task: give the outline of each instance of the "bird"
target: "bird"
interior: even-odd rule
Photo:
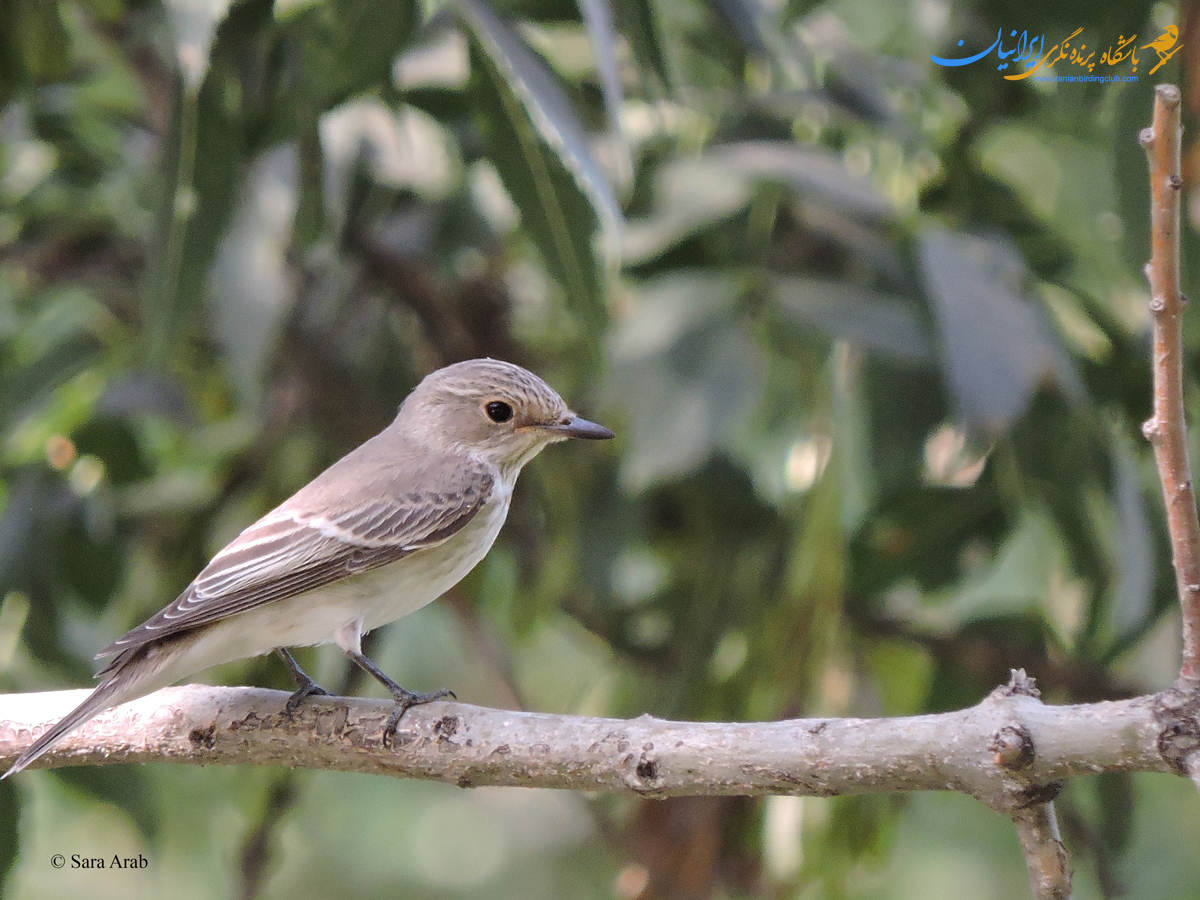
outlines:
[[[1178,30],[1176,26],[1172,25],[1167,25],[1162,35],[1138,49],[1154,49],[1159,56],[1161,61],[1173,54],[1168,53],[1174,46],[1178,38]],[[1164,54],[1169,54],[1167,55],[1164,59]]]
[[[326,694],[300,667],[286,648],[333,642],[354,662],[386,687],[396,702],[384,728],[384,744],[408,708],[453,694],[447,690],[421,694],[403,689],[362,653],[361,636],[427,605],[457,583],[488,553],[507,515],[514,486],[522,467],[549,444],[569,439],[611,439],[613,431],[578,416],[544,380],[516,364],[485,358],[454,363],[429,374],[409,393],[388,427],[330,466],[299,491],[238,534],[168,606],[96,654],[105,661],[92,694],[27,747],[0,779],[21,771],[76,728],[103,711],[215,665],[246,657],[278,653],[298,683],[285,708],[290,715],[308,696]]]

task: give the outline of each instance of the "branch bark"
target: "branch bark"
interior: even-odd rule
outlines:
[[[1173,84],[1157,86],[1152,125],[1141,132],[1138,139],[1147,152],[1150,168],[1152,257],[1145,270],[1151,289],[1150,307],[1153,323],[1153,415],[1143,424],[1143,432],[1153,446],[1164,497],[1183,622],[1183,654],[1180,677],[1190,682],[1200,681],[1200,527],[1188,456],[1182,380],[1182,315],[1186,302],[1180,290],[1179,244],[1181,144],[1180,91]]]
[[[1067,852],[1060,835],[1053,803],[1061,787],[1061,780],[1041,784],[1040,792],[1032,783],[1026,793],[1030,802],[1015,809],[1011,813],[1026,862],[1034,900],[1071,900],[1071,869]],[[1010,725],[995,734],[989,747],[994,753],[994,763],[1013,771],[1019,771],[1030,765],[1037,757],[1033,735],[1022,725]],[[1010,694],[1024,696],[1039,700],[1040,694],[1033,681],[1021,671],[1013,671],[1007,690]]]
[[[1085,773],[1144,771],[1186,774],[1160,751],[1164,726],[1158,696],[1076,706],[1050,706],[1010,686],[997,689],[973,708],[949,713],[890,719],[805,719],[766,723],[694,723],[666,721],[644,716],[629,721],[504,711],[441,701],[407,711],[393,746],[383,746],[382,726],[392,708],[391,701],[314,697],[290,719],[283,713],[288,694],[276,691],[191,685],[163,690],[104,713],[80,728],[34,765],[43,767],[162,761],[197,764],[263,764],[363,772],[449,782],[463,787],[486,785],[534,786],[650,796],[795,794],[819,796],[913,790],[952,790],[968,793],[1009,816],[1054,797],[1061,779]],[[83,697],[82,691],[0,696],[0,765],[4,765]],[[1021,752],[1003,752],[1020,734]]]
[[[1035,900],[1069,900],[1071,893],[1071,872],[1068,857],[1060,836],[1053,804],[1048,801],[1014,813],[1013,818],[1029,871],[1032,891]]]

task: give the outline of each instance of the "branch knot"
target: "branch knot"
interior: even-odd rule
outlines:
[[[1190,762],[1200,751],[1200,690],[1194,685],[1178,685],[1158,695],[1154,708],[1155,717],[1161,728],[1157,742],[1159,752],[1164,760],[1181,776],[1188,777],[1190,773]]]
[[[1027,809],[1044,804],[1049,803],[1055,799],[1061,791],[1064,785],[1063,780],[1057,780],[1044,783],[1030,785],[1014,791],[1012,795],[1013,809]]]
[[[1036,685],[1036,679],[1028,675],[1023,668],[1010,670],[1010,679],[1007,684],[996,689],[993,693],[998,696],[1027,696],[1036,699],[1040,699],[1041,695]]]
[[[993,761],[995,765],[1014,771],[1029,767],[1035,761],[1035,749],[1032,736],[1027,728],[1021,724],[1004,726],[993,735],[988,745],[988,750],[994,754]]]

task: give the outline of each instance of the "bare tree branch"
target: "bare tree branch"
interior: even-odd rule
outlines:
[[[1071,870],[1066,849],[1061,839],[1052,801],[1061,788],[1061,781],[1031,783],[1024,795],[1029,801],[1011,812],[1026,862],[1034,900],[1071,900]],[[1033,736],[1022,722],[1004,726],[992,738],[988,748],[993,751],[995,764],[1014,772],[1020,772],[1033,764],[1037,757],[1037,747]],[[1011,695],[1040,700],[1040,694],[1033,680],[1022,670],[1013,670],[1008,686],[995,692],[1006,691]]]
[[[1048,801],[1014,812],[1013,818],[1028,867],[1034,900],[1068,900],[1071,896],[1071,872],[1066,850],[1061,840],[1052,802]]]
[[[1182,381],[1182,315],[1186,302],[1180,290],[1179,247],[1180,195],[1183,183],[1180,173],[1181,134],[1179,89],[1172,84],[1156,87],[1153,124],[1141,132],[1138,140],[1146,150],[1150,165],[1152,257],[1145,270],[1151,287],[1150,308],[1153,320],[1153,416],[1143,424],[1143,432],[1153,446],[1165,502],[1179,597],[1183,615],[1183,652],[1181,678],[1193,682],[1200,680],[1200,528],[1188,457]]]
[[[312,697],[291,720],[284,715],[285,692],[193,685],[167,689],[101,714],[64,740],[35,765],[46,766],[162,761],[198,764],[260,764],[366,772],[449,782],[462,786],[497,785],[535,786],[651,796],[800,794],[822,796],[883,791],[950,790],[964,792],[1007,814],[1053,798],[1061,779],[1080,774],[1133,771],[1185,773],[1160,751],[1165,726],[1158,696],[1077,706],[1049,706],[1010,685],[996,690],[975,707],[951,713],[888,719],[806,719],[767,723],[681,723],[643,716],[629,721],[504,711],[442,701],[408,711],[392,748],[383,745],[381,728],[392,708],[390,701]],[[0,765],[15,758],[33,738],[81,700],[82,691],[0,696]],[[1028,745],[1015,755],[996,749],[1015,733]]]

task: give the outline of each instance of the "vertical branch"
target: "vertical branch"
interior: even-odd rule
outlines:
[[[1070,866],[1065,848],[1061,840],[1052,800],[1013,812],[1013,818],[1027,865],[1034,900],[1069,900],[1072,894]]]
[[[1146,269],[1151,291],[1150,309],[1153,321],[1153,416],[1143,424],[1143,432],[1152,445],[1162,485],[1183,622],[1183,658],[1180,678],[1190,682],[1200,681],[1200,529],[1188,457],[1182,381],[1182,314],[1186,301],[1180,292],[1179,250],[1180,194],[1183,183],[1180,174],[1181,130],[1179,89],[1171,84],[1156,87],[1152,126],[1140,132],[1139,140],[1148,155],[1151,185],[1152,258]]]

